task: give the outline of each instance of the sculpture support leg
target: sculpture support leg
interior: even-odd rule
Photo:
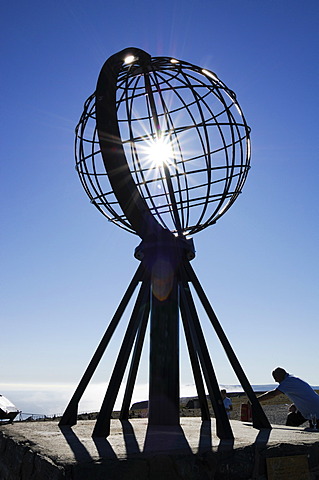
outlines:
[[[110,432],[110,421],[113,409],[126,368],[138,328],[144,315],[145,308],[147,308],[149,291],[149,281],[143,281],[132,313],[132,315],[126,331],[110,381],[94,428],[92,436],[97,437],[107,437]]]
[[[194,346],[194,340],[192,336],[188,321],[187,314],[187,310],[183,301],[180,302],[180,307],[184,330],[189,354],[195,382],[196,388],[198,395],[201,412],[202,421],[210,420],[210,414],[207,401],[204,384],[203,383],[202,374],[199,363],[198,358],[197,352]]]
[[[212,324],[230,362],[240,382],[252,405],[253,423],[254,428],[260,429],[264,428],[271,429],[271,426],[243,370],[230,344],[204,291],[193,269],[189,262],[185,262],[186,271],[189,279],[193,285],[202,304]]]
[[[181,301],[184,305],[188,320],[192,337],[201,362],[203,372],[216,419],[216,430],[217,436],[221,439],[234,439],[233,435],[224,405],[221,396],[219,386],[217,380],[204,337],[193,300],[189,288],[184,284],[185,288],[181,288]]]
[[[143,279],[144,270],[143,266],[140,264],[125,293],[108,327],[89,364],[62,417],[59,423],[60,426],[67,425],[71,426],[77,423],[78,404],[100,361],[114,333],[132,295],[138,284]]]
[[[149,302],[149,295],[148,297],[147,303],[145,306],[143,316],[138,332],[136,340],[132,359],[125,392],[124,396],[121,410],[120,415],[120,420],[127,420],[129,416],[129,410],[136,378],[142,350],[147,326],[148,323],[150,307]]]

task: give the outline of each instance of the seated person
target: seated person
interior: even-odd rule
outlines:
[[[289,412],[287,416],[286,422],[286,426],[299,426],[303,424],[306,420],[300,412],[299,412],[294,404],[291,404],[288,410]]]

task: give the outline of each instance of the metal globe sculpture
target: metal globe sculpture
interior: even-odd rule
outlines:
[[[192,291],[196,293],[252,406],[253,424],[255,428],[271,428],[269,423],[190,263],[195,256],[192,235],[215,223],[230,207],[241,192],[248,173],[250,161],[250,131],[235,95],[213,72],[174,58],[166,57],[153,57],[138,48],[128,48],[110,57],[102,67],[94,94],[89,97],[76,130],[76,168],[83,186],[92,203],[112,222],[124,229],[139,236],[143,240],[135,251],[135,257],[141,262],[60,421],[60,425],[74,425],[77,420],[78,404],[100,361],[136,289],[139,289],[98,417],[93,432],[93,437],[105,437],[109,435],[112,412],[121,384],[128,369],[127,380],[119,419],[127,420],[148,323],[150,328],[148,427],[179,426],[179,373],[180,369],[179,348],[180,318],[183,328],[203,420],[211,419],[205,388],[207,389],[216,420],[216,433],[219,438],[232,439],[233,434],[222,400],[217,379],[201,326]]]
[[[127,218],[125,201],[131,201],[131,190],[121,206],[114,190],[109,163],[112,156],[119,162],[118,173],[128,170],[136,187],[134,203],[139,200],[162,227],[176,234],[193,234],[216,222],[228,209],[240,194],[248,173],[250,161],[250,131],[235,95],[213,72],[180,60],[168,57],[150,57],[147,53],[137,49],[127,49],[109,59],[101,73],[96,92],[86,100],[83,114],[76,129],[76,167],[85,190],[94,205],[111,221],[130,232],[139,233],[140,225],[136,226]],[[117,122],[114,126],[106,123],[116,116]],[[101,135],[108,144],[100,146]],[[105,116],[99,121],[99,108]],[[102,96],[105,105],[100,106]]]

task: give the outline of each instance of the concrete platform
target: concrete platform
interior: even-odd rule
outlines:
[[[45,422],[16,423],[0,426],[0,480],[60,480],[64,479],[81,480],[101,479],[106,480],[199,480],[222,479],[228,480],[267,479],[267,458],[275,458],[282,457],[300,459],[292,471],[284,467],[277,468],[281,477],[271,477],[271,480],[290,480],[319,479],[319,432],[308,431],[300,427],[273,426],[272,430],[256,430],[252,426],[235,420],[231,422],[235,441],[220,441],[215,434],[215,421],[201,423],[200,418],[184,417],[181,421],[181,428],[166,427],[147,428],[147,419],[134,419],[122,423],[118,420],[112,420],[110,436],[106,439],[92,439],[91,435],[96,421],[79,421],[76,426],[60,429],[55,421]]]

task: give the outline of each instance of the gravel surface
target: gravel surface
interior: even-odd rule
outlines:
[[[288,406],[290,405],[262,405],[263,409],[268,419],[271,424],[284,425],[285,425],[288,412]]]

